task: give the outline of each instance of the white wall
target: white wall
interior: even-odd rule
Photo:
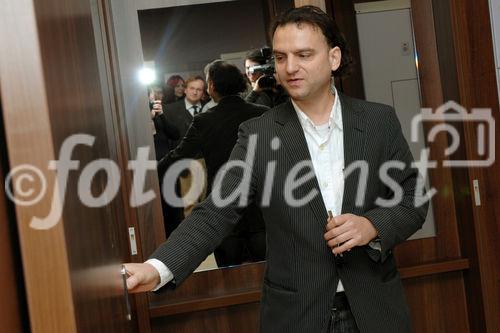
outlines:
[[[360,48],[360,55],[364,87],[367,100],[393,106],[400,121],[405,137],[409,144],[412,153],[415,159],[420,159],[420,152],[425,146],[422,126],[420,126],[419,142],[411,142],[411,121],[415,115],[419,114],[421,109],[418,73],[416,65],[416,60],[410,4],[409,0],[396,0],[364,3],[355,5]],[[432,206],[431,204],[424,227],[411,237],[412,239],[436,236]]]
[[[252,0],[235,1],[201,4],[186,6],[163,8],[138,12],[142,46],[145,60],[154,60],[158,71],[170,73],[201,71],[207,63],[215,59],[220,58],[221,54],[239,52],[261,47],[266,44],[266,33],[261,2]]]

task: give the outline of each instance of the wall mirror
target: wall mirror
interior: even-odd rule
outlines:
[[[171,75],[179,75],[185,78],[195,75],[203,76],[203,68],[208,62],[218,58],[230,61],[244,71],[244,58],[247,51],[270,43],[267,31],[273,15],[294,5],[291,0],[268,1],[233,0],[225,1],[182,0],[176,1],[153,0],[133,1],[119,1],[111,0],[111,15],[113,23],[123,96],[129,135],[134,136],[151,136],[148,115],[147,87],[138,80],[137,75],[142,68],[155,70],[157,83],[164,83]],[[368,100],[393,105],[402,123],[405,134],[409,142],[411,118],[420,111],[420,99],[418,66],[411,13],[411,4],[409,0],[391,0],[387,1],[354,1],[348,6],[355,18],[354,31],[345,31],[346,35],[356,35],[356,40],[350,41],[356,49],[359,67],[359,81],[363,83],[360,95]],[[415,239],[435,236],[432,208],[423,229],[418,232],[411,238]],[[423,130],[419,127],[421,141],[410,144],[414,155],[417,159],[424,145]],[[215,258],[208,258],[198,270],[218,268]],[[339,15],[345,15],[345,10],[334,1],[326,1],[327,6],[335,6],[342,10],[334,10],[337,21]],[[155,235],[155,243],[147,246],[145,252],[159,244],[165,238]],[[172,216],[165,214],[164,226],[169,225]],[[349,88],[343,90],[342,81],[340,89],[350,94]]]
[[[203,67],[211,60],[221,58],[233,61],[243,72],[243,58],[246,51],[270,44],[266,34],[272,17],[283,10],[303,2],[286,0],[270,1],[233,0],[223,1],[181,0],[177,1],[155,0],[132,1],[110,0],[105,24],[110,23],[116,66],[115,71],[121,94],[118,98],[121,102],[131,159],[138,146],[153,145],[148,106],[147,87],[138,81],[138,72],[145,67],[153,68],[162,82],[175,73],[182,76],[203,75]],[[412,16],[415,12],[409,0],[381,1],[355,1],[331,0],[325,2],[326,10],[335,18],[351,45],[356,66],[350,78],[337,81],[337,87],[348,95],[394,106],[401,121],[405,136],[410,141],[410,125],[412,116],[419,113],[426,87],[421,85],[414,27],[416,21],[422,34],[424,22],[427,30],[429,17]],[[224,297],[219,306],[259,302],[264,263],[247,263],[230,269],[216,269],[213,258],[205,267],[199,267],[203,272],[194,275],[172,294],[162,295],[149,295],[152,318],[178,313],[180,305],[188,313],[187,300],[193,305],[205,304],[207,309],[216,307],[213,298]],[[437,233],[438,228],[434,226],[434,214],[439,225],[455,223],[455,215],[447,213],[454,208],[443,203],[446,197],[439,197],[441,205],[430,211],[423,229],[416,233],[410,242],[400,245],[405,266],[434,260],[441,257],[433,252],[435,241],[450,236]],[[165,238],[163,217],[146,210],[139,223],[142,254],[145,259]],[[419,127],[421,141],[410,144],[413,154],[418,160],[420,151],[424,146],[425,128]],[[447,171],[438,170],[432,180],[448,177]],[[414,255],[421,249],[430,249],[427,256]],[[445,180],[438,180],[437,184],[442,187]],[[150,160],[155,158],[150,151]],[[167,214],[165,223],[169,223]]]
[[[148,104],[148,84],[138,80],[138,73],[145,69],[155,74],[156,79],[150,86],[162,86],[174,75],[182,77],[184,81],[190,77],[197,76],[204,77],[204,67],[210,62],[216,59],[223,59],[234,64],[244,73],[245,56],[248,51],[258,49],[269,44],[267,32],[273,14],[294,6],[293,0],[265,1],[237,0],[221,1],[151,1],[117,1],[111,0],[110,14],[112,18],[114,36],[120,73],[120,78],[129,135],[152,136]],[[265,254],[265,246],[262,250],[260,243],[265,244],[265,235],[261,236],[262,242],[247,239],[253,236],[244,236],[244,241],[252,243],[248,245],[228,240],[227,248],[239,254],[233,258],[225,259],[217,251],[201,264],[197,271],[201,271],[261,261]],[[163,203],[165,238],[182,219],[179,215],[188,214],[186,210],[168,207]],[[155,236],[155,245],[146,247],[146,254],[162,241],[162,237]],[[164,103],[163,108],[169,108],[170,104]],[[158,218],[154,223],[161,223]],[[155,154],[150,154],[153,160]]]

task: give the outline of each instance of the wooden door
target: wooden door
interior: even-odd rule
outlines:
[[[134,225],[135,218],[128,204],[130,183],[127,171],[127,159],[113,106],[111,95],[106,96],[108,82],[102,74],[96,48],[91,2],[78,0],[16,1],[0,0],[0,36],[2,47],[0,62],[1,96],[8,155],[12,182],[16,201],[15,210],[21,250],[31,330],[37,332],[132,332],[138,329],[137,309],[133,303],[131,320],[127,319],[128,311],[120,271],[122,262],[131,261],[127,230]],[[70,155],[75,167],[64,176],[60,168],[57,172],[50,167],[61,165],[49,161],[60,160],[64,146],[72,136],[77,142]],[[102,168],[105,163],[112,170],[117,170],[121,177],[108,177]],[[117,195],[100,196],[105,190],[118,185]],[[82,171],[93,165],[97,168],[86,177]],[[57,177],[60,185],[65,185],[65,191],[55,191]],[[81,193],[87,193],[87,199],[83,201]],[[56,215],[61,207],[61,216]],[[83,138],[90,139],[85,144]]]
[[[2,260],[0,260],[0,321],[5,331],[15,333],[21,333],[29,330],[29,326],[26,305],[24,301],[25,295],[22,281],[23,277],[21,267],[20,252],[17,240],[17,230],[12,207],[5,195],[3,191],[0,191],[0,226],[0,253],[2,253]],[[6,169],[7,161],[5,146],[6,146],[2,116],[0,118],[0,181],[3,185],[5,181],[5,175],[4,170]],[[0,99],[0,115],[3,114]]]

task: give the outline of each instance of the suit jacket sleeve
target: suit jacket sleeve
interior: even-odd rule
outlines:
[[[155,125],[155,128],[158,132],[162,132],[168,139],[173,140],[178,140],[180,136],[178,129],[169,121],[167,119],[163,113],[153,118],[153,121]]]
[[[414,203],[424,199],[425,192],[419,194],[416,190],[417,182],[424,182],[420,176],[417,169],[412,168],[413,158],[408,145],[403,135],[400,124],[392,107],[387,120],[390,131],[386,138],[389,140],[386,161],[393,161],[402,162],[404,166],[402,169],[396,168],[392,168],[388,170],[388,176],[400,185],[402,192],[402,199],[398,204],[391,207],[377,207],[366,212],[362,215],[371,221],[378,232],[378,238],[380,239],[381,251],[378,256],[381,261],[385,261],[391,250],[398,244],[404,241],[420,228],[424,222],[428,207],[428,202],[419,206]],[[369,253],[372,259],[376,258],[373,253]],[[367,248],[368,253],[376,250]]]
[[[252,90],[246,97],[245,99],[247,102],[266,106],[270,108],[273,107],[273,102],[271,98],[268,94],[263,91],[259,92]]]
[[[170,165],[179,160],[185,158],[199,158],[202,145],[202,138],[199,127],[200,123],[198,117],[194,117],[193,120],[184,137],[176,148],[170,151],[168,155],[164,156],[159,162],[158,169],[165,171]]]
[[[173,274],[175,286],[181,284],[221,242],[232,230],[241,217],[245,208],[253,199],[256,184],[254,172],[250,171],[250,177],[248,177],[248,192],[242,196],[248,199],[246,204],[239,205],[239,196],[231,202],[219,207],[213,193],[218,191],[222,194],[218,197],[226,198],[238,188],[243,178],[245,180],[243,168],[239,167],[228,168],[225,175],[215,182],[211,194],[201,203],[194,208],[190,216],[186,218],[170,236],[150,257],[162,261]],[[249,138],[248,131],[244,124],[240,126],[238,141],[232,151],[229,161],[240,161],[246,164],[245,160]],[[252,170],[250,165],[246,165]]]

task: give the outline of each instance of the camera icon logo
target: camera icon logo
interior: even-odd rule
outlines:
[[[473,108],[472,112],[468,112],[463,106],[453,101],[449,101],[437,108],[435,112],[430,108],[422,108],[421,113],[413,117],[411,127],[411,142],[417,142],[419,133],[419,124],[423,122],[436,122],[438,123],[429,130],[427,137],[427,142],[433,142],[439,132],[448,132],[451,138],[450,144],[444,151],[446,157],[449,157],[456,152],[460,144],[460,136],[456,128],[451,125],[452,122],[472,122],[477,124],[475,128],[476,132],[477,142],[476,146],[478,159],[474,160],[454,160],[446,159],[442,162],[443,167],[487,167],[492,165],[495,160],[495,119],[493,118],[491,109],[487,108]],[[446,112],[451,110],[455,112]]]

